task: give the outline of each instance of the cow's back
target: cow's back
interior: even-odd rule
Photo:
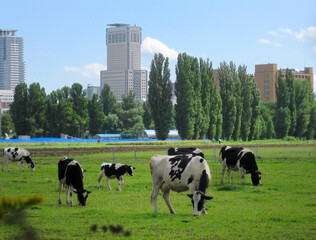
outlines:
[[[60,180],[64,178],[65,176],[65,172],[69,163],[73,161],[75,159],[67,158],[63,158],[65,159],[61,159],[58,164],[58,179]]]
[[[7,159],[15,160],[13,159],[19,160],[23,157],[30,156],[30,154],[28,150],[22,148],[18,148],[8,147],[3,149],[3,156],[9,158]]]

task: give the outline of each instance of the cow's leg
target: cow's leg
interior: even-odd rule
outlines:
[[[24,172],[24,162],[21,161],[22,169]]]
[[[72,195],[73,197],[73,192],[71,187],[69,187],[70,203],[70,206],[73,206],[73,200]]]
[[[119,178],[121,178],[121,185],[125,184],[124,183],[124,180],[123,175]]]
[[[101,179],[102,179],[104,175],[104,171],[102,170],[101,170],[99,175],[98,182],[98,189],[100,189],[100,185]]]
[[[231,171],[229,168],[227,171],[228,179],[228,183],[231,184]]]
[[[62,204],[61,198],[61,194],[63,186],[64,185],[60,182],[62,181],[59,181],[59,204]]]
[[[10,172],[9,165],[9,160],[7,158],[6,163],[8,172],[9,170]]]
[[[68,205],[72,205],[71,201],[70,200],[70,186],[67,186],[66,189],[67,203]]]
[[[18,161],[18,162],[17,166],[16,171],[18,171],[20,164],[21,166],[21,161]]]
[[[118,186],[117,190],[121,192],[121,178],[119,175],[117,178],[118,182]]]
[[[160,187],[162,183],[162,181],[160,180],[155,179],[155,181],[153,178],[153,183],[151,195],[151,202],[153,203],[154,209],[157,213],[158,212],[157,203],[157,199],[159,192]]]
[[[2,173],[4,171],[4,167],[7,161],[4,159],[3,158],[2,165]],[[8,164],[7,167],[8,169]],[[8,170],[9,172],[9,169]]]
[[[241,177],[241,181],[243,185],[245,183],[244,180],[245,173],[243,168],[239,168],[240,173]]]
[[[161,188],[163,193],[163,197],[169,209],[171,214],[175,214],[175,211],[172,205],[171,206],[170,197],[170,189],[165,185],[167,184],[163,184]]]
[[[224,184],[224,177],[226,165],[226,161],[225,159],[222,163],[222,171],[221,184]]]
[[[112,190],[110,185],[110,181],[108,180],[110,180],[108,176],[106,180],[107,184],[107,185],[110,191]]]

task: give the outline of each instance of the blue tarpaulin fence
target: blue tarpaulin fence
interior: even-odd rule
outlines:
[[[151,139],[153,138],[147,139],[91,139],[71,138],[25,138],[23,139],[0,139],[0,143],[24,143],[47,142],[66,143],[86,143],[105,142],[127,142],[136,141],[134,142],[143,141],[159,141],[156,139]],[[171,138],[169,139],[165,139],[168,140],[182,140],[179,138]]]

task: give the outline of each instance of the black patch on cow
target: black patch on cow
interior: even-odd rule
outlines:
[[[169,148],[168,151],[168,155],[172,156],[173,155],[179,155],[192,154],[194,156],[202,156],[200,157],[204,158],[204,154],[203,153],[200,149],[191,147],[187,147],[189,148]]]
[[[241,158],[240,162],[240,166],[244,168],[245,169],[247,173],[251,173],[257,171],[258,169],[258,167],[256,163],[254,154],[251,152],[246,152],[242,158]]]
[[[199,191],[204,192],[202,193],[206,193],[206,191],[209,185],[209,178],[207,172],[206,174],[206,170],[203,170],[203,171],[200,178],[199,187]]]
[[[58,179],[60,180],[64,178],[65,176],[65,172],[67,167],[69,163],[73,161],[75,159],[69,158],[65,158],[61,160],[60,160],[58,164]]]
[[[15,148],[14,151],[17,152],[19,148]]]
[[[169,175],[171,179],[171,181],[174,181],[177,177],[180,181],[181,179],[181,175],[184,171],[189,162],[192,160],[192,157],[190,157],[186,155],[178,155],[174,157],[169,159],[169,161],[171,165],[171,170],[169,173]]]
[[[223,147],[222,150],[221,149],[223,161],[226,157],[226,163],[229,169],[230,168],[234,168],[236,166],[237,162],[240,157],[239,155],[244,148],[230,148],[224,151],[222,151],[223,150]]]
[[[200,162],[201,164],[204,160],[202,157],[200,160]]]
[[[8,147],[7,152],[10,152],[10,148],[9,149]]]
[[[192,181],[193,183],[193,176],[191,176],[188,180],[188,186]]]
[[[108,177],[114,176],[118,179],[123,175],[126,173],[127,173],[132,176],[132,169],[130,168],[134,168],[131,166],[123,165],[116,169],[116,164],[113,164],[109,165],[103,165],[101,166],[101,170],[103,170],[105,175]]]

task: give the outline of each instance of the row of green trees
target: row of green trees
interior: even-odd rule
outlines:
[[[85,132],[93,135],[107,131],[109,133],[121,133],[126,136],[136,135],[140,130],[144,129],[143,120],[142,116],[144,112],[142,105],[135,102],[135,95],[132,91],[128,96],[122,95],[123,102],[117,102],[108,85],[105,85],[100,98],[96,93],[91,99],[86,98],[86,93],[83,89],[82,85],[78,83],[74,83],[71,88],[66,86],[47,95],[44,88],[41,88],[39,83],[32,83],[28,88],[26,83],[21,83],[15,88],[14,100],[10,107],[10,111],[2,115],[2,133],[9,133],[11,128],[18,135],[29,135],[33,137],[59,137],[61,133],[67,134],[74,137],[82,137]]]
[[[256,139],[282,138],[289,136],[311,139],[316,139],[316,107],[315,96],[311,87],[310,79],[303,81],[295,80],[290,70],[287,70],[285,81],[283,80],[281,70],[278,75],[277,92],[278,102],[266,104],[260,101],[260,93],[256,86],[253,75],[248,74],[246,66],[237,66],[232,62],[228,63],[222,62],[218,71],[219,87],[216,83],[212,63],[208,60],[198,59],[184,53],[177,56],[175,92],[178,101],[172,109],[171,97],[172,91],[170,78],[169,61],[161,54],[156,54],[152,62],[150,72],[148,101],[158,139],[166,139],[169,129],[176,126],[182,139],[202,139],[206,137],[210,139],[227,139],[249,141]]]
[[[260,94],[252,75],[248,74],[246,66],[237,66],[232,62],[228,63],[222,62],[218,71],[218,81],[215,81],[215,75],[210,61],[196,58],[184,53],[178,55],[175,86],[176,104],[172,104],[172,84],[170,78],[169,60],[161,54],[155,54],[150,69],[148,87],[148,101],[144,103],[135,103],[135,93],[131,91],[127,96],[122,95],[122,102],[117,102],[109,86],[105,85],[100,96],[95,94],[91,99],[86,98],[82,85],[75,83],[70,87],[65,87],[46,95],[45,90],[37,83],[32,83],[29,87],[24,83],[19,84],[15,90],[14,101],[11,105],[11,110],[2,115],[2,132],[8,132],[11,128],[19,135],[30,135],[34,137],[59,137],[61,133],[81,138],[87,131],[91,136],[100,133],[121,133],[126,137],[136,137],[139,131],[145,129],[155,129],[158,139],[166,139],[170,129],[177,128],[182,139],[218,139],[222,138],[226,139],[250,141],[256,139],[282,138],[289,136],[311,139],[316,139],[316,105],[315,96],[311,87],[310,80],[301,81],[295,80],[291,71],[287,70],[285,80],[282,79],[281,72],[279,74],[276,94],[278,99],[276,103],[265,103],[260,101]]]

